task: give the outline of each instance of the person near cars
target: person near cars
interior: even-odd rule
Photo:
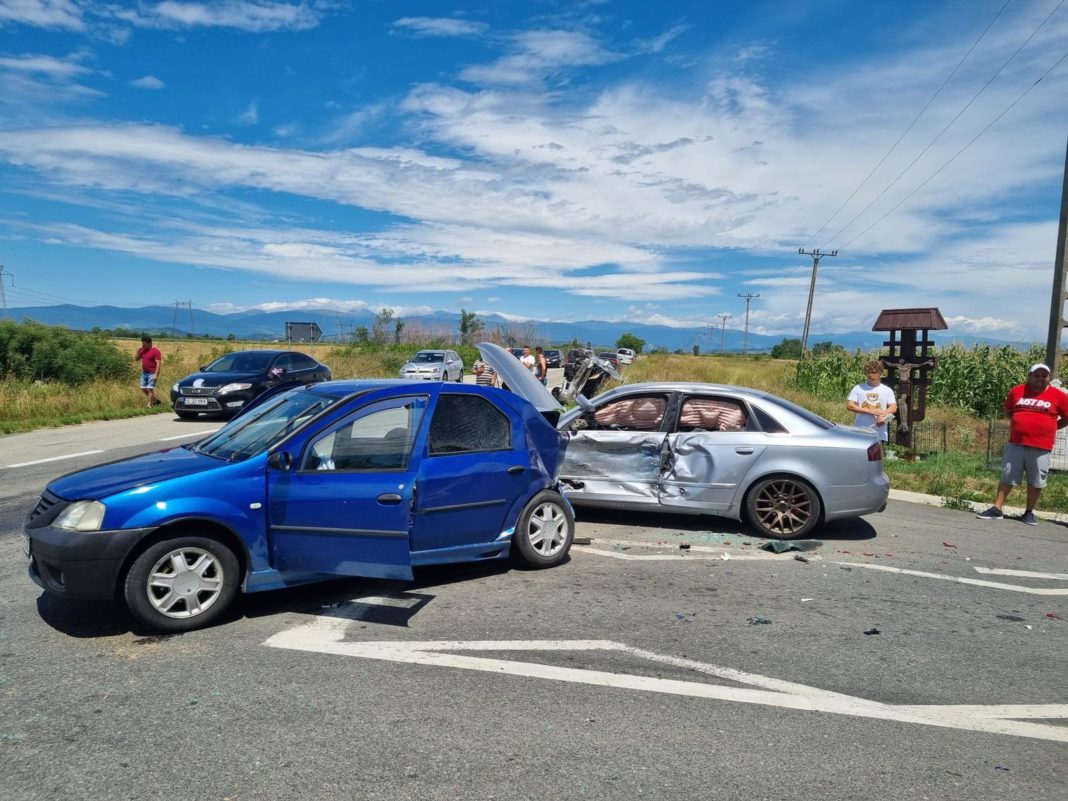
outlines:
[[[523,346],[523,354],[520,358],[520,362],[529,370],[534,374],[537,362],[529,346]]]
[[[548,375],[548,364],[542,346],[536,346],[535,353],[535,376],[543,385],[547,385]]]
[[[161,405],[162,401],[155,397],[155,388],[157,384],[163,357],[160,350],[154,346],[151,336],[145,335],[141,337],[141,347],[136,351],[135,359],[140,360],[142,369],[139,386],[146,399],[148,407]]]
[[[888,442],[888,427],[887,422],[897,411],[897,405],[893,390],[882,382],[883,366],[881,362],[873,359],[868,361],[864,366],[866,381],[854,386],[847,399],[846,408],[855,414],[854,424],[861,427],[874,428],[882,442]]]
[[[1057,430],[1068,426],[1068,393],[1050,385],[1051,372],[1047,364],[1037,363],[1030,368],[1027,381],[1012,388],[1008,394],[1004,404],[1005,414],[1010,418],[1010,436],[1003,452],[1002,472],[993,506],[978,514],[978,518],[986,520],[1000,520],[1004,518],[1003,507],[1013,487],[1022,484],[1024,472],[1027,476],[1026,508],[1019,520],[1030,525],[1037,525],[1034,511],[1046,482],[1050,466],[1050,454],[1054,445]]]
[[[472,369],[475,376],[475,381],[476,385],[493,387],[497,386],[497,377],[495,372],[483,361],[480,359],[474,362]]]

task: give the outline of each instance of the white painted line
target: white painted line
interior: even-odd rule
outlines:
[[[577,546],[573,553],[586,553],[623,560],[646,561],[667,561],[720,559],[744,561],[793,560],[793,553],[778,554],[761,551],[738,553],[730,553],[712,548],[704,548],[676,549],[677,552],[669,554],[631,554],[615,550],[609,551],[586,546]],[[817,561],[821,558],[813,555],[805,557],[811,561]],[[686,556],[695,552],[700,555]]]
[[[276,634],[264,643],[270,647],[316,652],[369,659],[479,671],[605,687],[668,694],[893,721],[1064,742],[1068,742],[1068,727],[1010,719],[1015,718],[1052,720],[1068,718],[1068,704],[927,706],[886,704],[737,670],[651,652],[612,641],[596,640],[560,641],[441,641],[419,642],[391,641],[346,642],[345,637],[351,618],[326,617]],[[630,656],[684,668],[751,686],[747,688],[566,667],[452,653],[458,651],[589,651],[593,650],[621,652]],[[365,602],[352,605],[355,615],[358,607],[367,607]]]
[[[1043,596],[1068,596],[1068,589],[1052,588],[1036,588],[968,578],[952,576],[893,567],[877,564],[854,562],[834,562],[834,564],[877,570],[905,575],[930,578],[969,585],[986,587]]]
[[[195,432],[168,437],[157,440],[162,442],[188,438],[191,437],[197,437],[213,433],[220,429],[212,429],[203,431]]]
[[[1023,577],[1058,580],[1068,580],[1068,574],[1062,573],[1050,573],[1029,571],[1012,569],[988,568],[978,566],[974,568],[976,572],[983,574]]]
[[[101,450],[91,450],[84,452],[76,453],[19,463],[12,464],[5,466],[8,468],[16,468],[75,458],[102,453],[105,451]]]

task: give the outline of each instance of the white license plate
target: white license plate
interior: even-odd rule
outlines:
[[[23,549],[26,556],[28,559],[31,555],[31,550],[30,539],[28,535],[23,532],[21,535],[23,542]]]
[[[208,399],[204,398],[186,398],[184,402],[185,405],[208,406]]]

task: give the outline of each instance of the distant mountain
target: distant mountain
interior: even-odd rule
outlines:
[[[223,314],[163,306],[130,307],[57,305],[9,309],[9,316],[14,320],[31,319],[48,325],[59,325],[81,330],[127,328],[137,331],[184,336],[188,333],[272,341],[285,338],[285,322],[317,323],[326,341],[350,335],[357,326],[371,326],[375,315],[369,311],[346,313],[326,309],[267,312],[254,310]],[[497,315],[480,316],[487,334],[499,328],[521,337],[531,336],[544,342],[562,344],[574,340],[591,343],[596,348],[611,348],[622,333],[629,332],[646,341],[646,351],[655,347],[690,351],[695,343],[703,353],[719,352],[722,338],[725,352],[740,352],[744,349],[745,333],[736,329],[687,329],[658,325],[590,320],[573,322],[534,321],[515,323]],[[883,333],[864,331],[810,334],[810,345],[828,341],[847,349],[878,350],[887,336]],[[436,311],[430,315],[402,317],[410,332],[417,329],[430,333],[457,334],[459,315]],[[1026,346],[1030,344],[981,337],[956,335],[951,331],[931,332],[930,337],[938,344],[958,342],[968,347],[977,343]],[[754,353],[767,353],[784,339],[784,335],[768,336],[750,332],[748,350]]]

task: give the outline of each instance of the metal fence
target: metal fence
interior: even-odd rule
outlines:
[[[950,452],[966,453],[985,456],[988,465],[995,468],[1000,466],[1002,451],[1009,438],[1009,420],[990,420],[966,425],[921,421],[913,425],[913,451],[919,456]],[[1068,447],[1062,464],[1058,464],[1056,449],[1054,453],[1054,468],[1059,469],[1068,469]],[[895,431],[891,430],[890,439],[893,443]]]

